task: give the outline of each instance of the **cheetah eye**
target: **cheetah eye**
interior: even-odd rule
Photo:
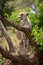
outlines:
[[[21,14],[21,18],[23,15],[25,14]]]
[[[21,18],[20,14],[18,17]]]
[[[20,18],[24,15],[22,14],[20,14],[19,17]]]

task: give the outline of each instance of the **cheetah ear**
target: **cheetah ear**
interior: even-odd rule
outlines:
[[[30,14],[27,12],[26,15],[27,16]]]

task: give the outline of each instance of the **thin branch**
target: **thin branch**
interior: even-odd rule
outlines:
[[[6,10],[9,5],[5,5],[3,9],[2,10],[3,14],[5,14],[7,10]]]

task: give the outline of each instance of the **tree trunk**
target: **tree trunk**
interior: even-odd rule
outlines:
[[[2,33],[7,41],[10,49],[10,51],[14,51],[14,47],[12,42],[4,26],[0,20],[0,25]]]

